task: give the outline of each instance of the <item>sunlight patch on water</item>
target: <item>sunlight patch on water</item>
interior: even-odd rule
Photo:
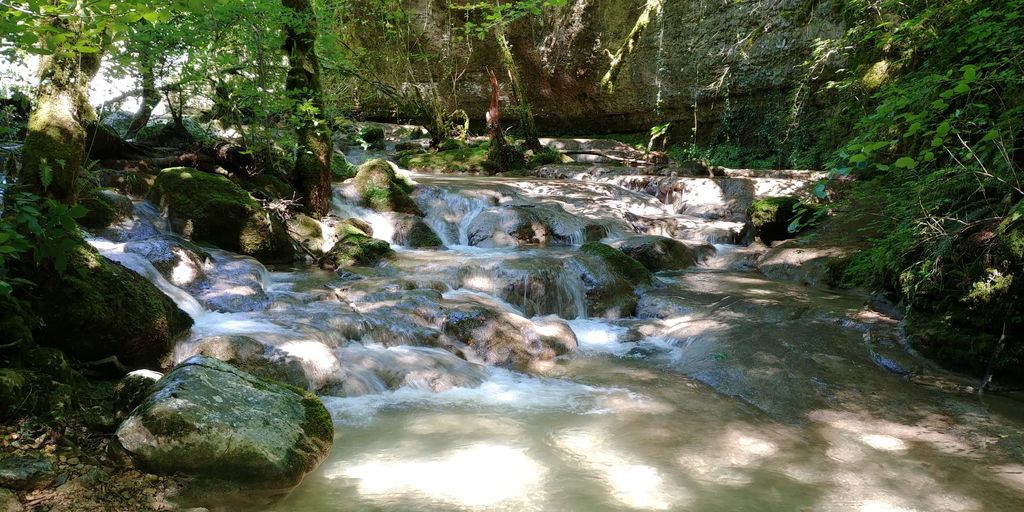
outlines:
[[[667,510],[680,507],[689,495],[682,489],[669,485],[657,468],[647,465],[639,464],[608,446],[605,440],[608,437],[599,433],[580,430],[569,430],[556,435],[554,441],[555,446],[580,463],[586,470],[600,475],[601,481],[617,501],[630,508],[650,510]]]
[[[356,480],[359,494],[365,498],[392,501],[397,494],[417,498],[421,497],[471,509],[500,507],[506,510],[525,510],[543,499],[543,484],[547,471],[545,467],[527,455],[522,448],[484,443],[480,443],[439,455],[429,460],[383,460],[379,457],[363,462],[341,461],[324,473],[327,479],[347,478]]]

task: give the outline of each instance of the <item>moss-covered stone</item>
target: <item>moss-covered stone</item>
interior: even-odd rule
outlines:
[[[79,203],[87,209],[86,215],[78,219],[79,224],[86,228],[101,229],[131,216],[133,205],[131,199],[111,189],[96,189],[85,194],[79,199]]]
[[[755,236],[768,245],[776,241],[791,238],[795,235],[789,232],[789,226],[793,217],[794,209],[800,201],[794,197],[767,197],[754,202],[747,212],[754,230]]]
[[[332,181],[343,181],[355,176],[356,172],[356,167],[351,164],[342,156],[337,154],[332,158],[331,165]]]
[[[362,128],[359,132],[359,138],[367,145],[374,148],[383,148],[385,140],[385,133],[382,127],[375,125],[369,125]]]
[[[294,250],[286,231],[281,222],[269,215],[251,195],[224,177],[189,168],[180,167],[166,169],[158,176],[147,198],[155,204],[166,210],[172,229],[190,239],[213,244],[226,250],[255,257],[263,261],[275,262],[291,260],[294,256]]]
[[[396,222],[394,239],[397,244],[414,248],[436,248],[443,247],[443,242],[424,220],[420,217],[412,215],[405,215]]]
[[[333,269],[351,266],[373,266],[392,256],[394,252],[387,242],[369,237],[357,232],[352,232],[339,240],[335,245],[320,261],[320,267],[326,269]]]
[[[412,186],[397,176],[394,170],[387,161],[376,159],[363,164],[359,167],[354,180],[354,185],[359,196],[361,205],[379,211],[390,211],[420,215],[420,210],[409,194],[412,190]]]
[[[628,280],[635,285],[650,283],[652,278],[651,272],[639,262],[621,251],[610,246],[599,242],[589,242],[580,247],[580,251],[601,258],[614,270],[622,275]]]
[[[255,195],[273,199],[292,199],[298,196],[294,187],[287,183],[278,176],[271,173],[265,172],[247,180],[242,186]]]
[[[418,152],[405,155],[399,159],[399,164],[406,168],[421,171],[443,173],[479,173],[485,171],[487,156],[487,144],[468,146],[460,141],[447,141],[440,146],[437,151]]]
[[[33,313],[41,319],[40,325],[34,327],[33,336],[38,344],[62,349],[70,358],[82,361],[94,361],[115,355],[123,365],[130,367],[156,367],[173,346],[174,339],[192,325],[192,319],[175,305],[172,300],[139,274],[103,258],[92,248],[84,244],[70,251],[67,269],[61,276],[47,269],[26,276],[36,284],[27,303]]]
[[[294,486],[327,456],[334,438],[334,429],[329,413],[317,397],[300,389],[252,375],[223,362],[204,356],[195,356],[182,363],[153,385],[153,392],[117,429],[117,440],[143,469],[161,474],[184,474],[218,482],[240,489],[283,490]]]

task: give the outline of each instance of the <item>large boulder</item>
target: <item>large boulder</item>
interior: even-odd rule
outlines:
[[[31,490],[45,488],[53,484],[57,476],[55,469],[50,461],[40,456],[32,455],[16,455],[12,454],[0,457],[0,487],[22,490]]]
[[[575,349],[578,343],[575,335],[564,322],[553,318],[546,318],[542,323],[534,323],[527,319],[492,305],[472,304],[454,307],[446,313],[442,329],[445,334],[461,348],[460,355],[469,360],[486,364],[521,369],[527,368],[536,361],[549,360]]]
[[[132,216],[133,204],[130,198],[112,189],[96,189],[85,194],[79,198],[79,203],[87,209],[86,215],[78,219],[79,224],[86,228],[101,229],[114,223]]]
[[[181,167],[165,169],[158,175],[146,199],[166,210],[172,229],[193,241],[210,243],[228,251],[255,257],[262,261],[279,262],[294,258],[294,249],[282,223],[269,215],[251,195],[224,177],[191,168]]]
[[[475,217],[468,226],[468,236],[470,245],[485,247],[521,246],[525,245],[546,246],[551,242],[553,236],[550,228],[534,208],[526,206],[502,206],[488,208]]]
[[[185,356],[202,355],[218,359],[256,376],[281,382],[304,389],[310,387],[306,377],[301,360],[274,347],[265,345],[250,337],[244,336],[213,336],[190,342],[185,349],[185,354],[178,353],[179,357]]]
[[[586,301],[587,309],[587,316],[609,318],[614,319],[632,316],[636,308],[638,298],[630,281],[616,270],[605,258],[584,253],[578,253],[564,262],[564,271],[578,279],[581,284]]]
[[[319,267],[328,270],[351,266],[373,266],[392,256],[394,252],[387,242],[370,237],[363,229],[365,224],[357,219],[346,219],[337,223],[335,227],[338,239],[334,246],[319,260]]]
[[[206,270],[207,262],[211,257],[208,252],[186,240],[171,236],[165,237],[155,237],[127,242],[124,247],[125,252],[140,255],[152,264],[164,277],[177,286],[184,287],[206,279]]]
[[[714,254],[714,247],[707,245],[703,245],[692,247],[679,241],[661,236],[650,235],[634,237],[615,243],[615,247],[653,272],[665,270],[681,270],[694,266]]]
[[[445,246],[440,238],[422,218],[414,215],[400,213],[395,223],[395,233],[394,238],[396,243],[400,245],[415,248],[439,248]]]
[[[581,252],[600,258],[613,269],[635,285],[650,284],[652,277],[651,271],[638,261],[621,251],[604,243],[596,242],[589,242],[579,247]]]
[[[417,205],[409,195],[413,189],[411,184],[399,178],[390,164],[386,160],[376,159],[360,165],[353,180],[354,185],[360,205],[379,211],[390,211],[420,215],[421,213]]]
[[[334,436],[334,430],[330,415],[316,396],[296,388],[254,376],[216,359],[196,355],[178,365],[153,386],[154,392],[117,428],[116,439],[143,470],[160,474],[182,474],[239,489],[275,491],[293,488],[328,455]]]
[[[71,358],[83,361],[93,361],[115,356],[121,364],[130,368],[159,366],[161,360],[171,349],[177,336],[192,326],[192,319],[169,298],[143,277],[119,264],[105,259],[92,248],[83,244],[69,251],[67,270],[62,274],[40,271],[28,276],[36,285],[29,303],[34,314],[41,319],[41,327],[34,332],[35,341],[41,345],[59,348]]]

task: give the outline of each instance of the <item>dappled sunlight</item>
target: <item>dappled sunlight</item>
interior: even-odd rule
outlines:
[[[410,460],[400,457],[390,458],[382,455],[366,461],[341,461],[324,471],[324,477],[330,479],[350,479],[355,481],[360,496],[366,499],[393,502],[397,496],[426,498],[461,507],[474,509],[499,507],[526,510],[536,509],[544,500],[544,483],[547,469],[527,454],[525,449],[488,443],[481,443],[450,451],[427,460]]]
[[[579,461],[583,468],[600,476],[601,482],[621,504],[634,509],[655,510],[667,510],[682,506],[692,499],[687,490],[666,480],[665,476],[656,468],[648,465],[636,463],[627,455],[615,450],[608,445],[607,436],[602,433],[578,430],[560,432],[554,436],[553,444],[574,459]]]

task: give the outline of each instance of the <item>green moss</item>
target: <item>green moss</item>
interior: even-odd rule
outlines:
[[[429,172],[448,173],[465,173],[484,172],[487,159],[487,144],[467,146],[459,141],[454,141],[448,145],[452,148],[447,150],[444,144],[436,151],[426,152],[403,156],[399,161],[401,166],[409,169]]]
[[[409,195],[412,189],[411,185],[398,177],[389,163],[383,160],[377,159],[366,162],[359,167],[354,180],[355,187],[360,197],[360,204],[378,211],[392,211],[419,215],[421,211]]]
[[[424,222],[420,221],[414,222],[409,231],[407,245],[414,248],[434,248],[443,247],[443,242],[431,228]]]
[[[355,176],[356,171],[356,167],[352,165],[341,155],[334,155],[331,162],[331,172],[333,181],[343,181]]]
[[[353,226],[347,228],[348,234],[342,237],[330,251],[321,259],[320,264],[321,268],[331,269],[352,266],[371,266],[393,256],[394,252],[388,243],[365,235]]]
[[[755,201],[747,211],[756,236],[767,245],[777,241],[793,237],[788,228],[794,213],[795,206],[799,203],[798,199],[791,197],[769,197]]]
[[[131,200],[112,191],[105,191],[98,188],[85,194],[79,199],[79,203],[87,209],[86,215],[78,219],[79,224],[86,228],[99,229],[104,228],[119,220],[131,216],[132,204]]]
[[[528,167],[533,168],[539,167],[545,165],[556,164],[562,162],[562,154],[557,150],[545,147],[533,155],[529,158]]]
[[[298,196],[294,187],[287,183],[279,177],[273,174],[265,172],[249,179],[244,184],[245,189],[251,192],[260,194],[261,196],[277,199],[291,199]]]
[[[148,196],[150,201],[167,210],[168,218],[174,230],[195,241],[207,242],[229,251],[252,256],[265,261],[277,261],[288,260],[294,257],[294,251],[283,225],[267,213],[253,197],[225,177],[190,168],[167,168],[158,176]]]
[[[385,139],[385,133],[382,127],[375,125],[371,125],[363,127],[359,132],[359,136],[366,144],[375,145],[382,144]]]
[[[317,396],[307,391],[299,390],[302,400],[302,405],[305,411],[306,421],[303,427],[306,434],[309,438],[328,444],[332,443],[334,438],[334,428],[333,421],[328,410]]]
[[[28,303],[33,313],[41,319],[41,326],[33,332],[34,340],[41,345],[59,348],[72,358],[82,361],[93,361],[116,355],[122,364],[132,367],[156,367],[173,346],[174,339],[192,325],[192,320],[165,295],[142,276],[102,257],[92,248],[83,244],[70,252],[67,272],[62,275],[40,270],[27,277],[37,284]]]
[[[624,276],[627,280],[633,284],[643,284],[650,283],[652,278],[652,273],[639,262],[621,251],[610,246],[599,242],[588,242],[580,247],[580,251],[601,258],[614,270]]]

